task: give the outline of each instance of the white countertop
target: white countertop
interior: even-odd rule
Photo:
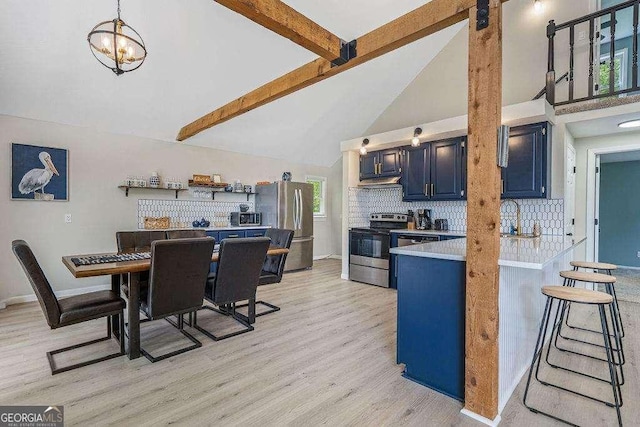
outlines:
[[[578,238],[563,236],[542,236],[538,238],[523,238],[501,237],[500,255],[498,265],[503,266],[516,267],[530,269],[541,269],[547,264],[583,242],[585,238]],[[392,254],[460,261],[466,261],[466,238],[420,244],[390,249]]]
[[[427,230],[419,230],[415,229],[411,230],[407,229],[395,229],[389,231],[392,233],[397,233],[411,235],[434,235],[443,236],[462,237],[466,237],[466,233],[458,231],[449,231]]]

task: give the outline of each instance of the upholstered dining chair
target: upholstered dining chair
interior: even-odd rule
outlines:
[[[176,239],[151,242],[151,264],[147,297],[140,302],[140,308],[147,317],[140,323],[176,316],[178,317],[177,326],[179,331],[194,344],[190,346],[159,356],[153,356],[141,346],[141,351],[146,358],[152,362],[156,362],[200,347],[201,343],[194,337],[184,330],[184,314],[194,312],[201,308],[210,264],[214,247],[214,239],[209,237],[204,238]]]
[[[281,282],[286,262],[287,254],[273,255],[267,256],[264,262],[260,276],[258,286],[276,284]],[[271,239],[271,246],[273,246],[290,249],[294,234],[294,230],[272,228],[267,230],[265,236]],[[261,301],[256,301],[256,305],[264,305],[270,309],[256,313],[256,317],[278,312],[281,308],[271,303],[259,300]],[[240,304],[237,308],[249,306],[247,304]]]
[[[168,239],[191,238],[195,238],[206,237],[207,235],[205,230],[171,230],[166,232],[166,238]]]
[[[151,242],[166,239],[166,232],[153,230],[140,230],[138,231],[126,231],[116,232],[116,237],[117,249],[119,253],[142,252],[149,252],[151,249]],[[140,272],[140,289],[141,297],[146,296],[149,276],[149,272]],[[128,279],[127,275],[120,275],[121,290],[128,298]]]
[[[124,315],[125,301],[110,290],[98,291],[60,299],[56,297],[49,282],[46,277],[30,247],[24,240],[14,240],[12,244],[12,249],[27,276],[50,328],[55,329],[99,318],[107,317],[107,336],[105,337],[51,351],[46,353],[52,375],[82,367],[124,355]],[[68,351],[111,339],[111,317],[119,316],[120,332],[120,351],[94,359],[63,367],[57,367],[53,356]]]
[[[197,313],[194,313],[194,327],[209,337],[216,341],[224,339],[254,330],[247,317],[237,312],[236,307],[237,302],[255,298],[256,290],[262,268],[271,240],[265,237],[247,238],[223,239],[220,245],[218,265],[216,274],[208,279],[205,290],[205,299],[219,307],[225,307],[222,311],[206,305],[201,308],[214,311],[225,316],[229,316],[245,327],[243,329],[220,336],[217,336],[201,327],[197,324]]]

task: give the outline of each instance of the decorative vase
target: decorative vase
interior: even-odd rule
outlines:
[[[291,181],[292,177],[292,176],[291,172],[284,172],[282,176],[282,180],[285,181]]]

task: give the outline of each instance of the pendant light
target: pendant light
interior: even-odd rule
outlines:
[[[367,150],[366,146],[368,145],[369,141],[369,139],[365,138],[364,140],[363,138],[362,144],[360,150],[360,154],[363,155],[367,154]]]
[[[544,9],[544,4],[543,6],[542,0],[534,0],[534,10],[538,13],[542,13]]]
[[[421,136],[422,130],[421,128],[415,128],[414,132],[414,136],[411,141],[412,145],[412,146],[417,147],[420,145],[420,141],[419,136],[420,134]]]
[[[94,56],[101,64],[110,69],[117,75],[135,70],[141,66],[147,55],[147,51],[144,42],[138,32],[121,20],[120,13],[120,0],[117,0],[117,18],[110,21],[101,22],[92,29],[87,38],[91,51]]]

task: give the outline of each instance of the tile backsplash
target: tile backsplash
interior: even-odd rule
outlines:
[[[375,212],[390,212],[405,213],[409,210],[426,209],[431,209],[433,218],[440,218],[447,219],[451,231],[466,232],[466,201],[402,202],[402,187],[391,187],[378,189],[349,188],[349,227],[361,227],[369,225],[369,214]],[[564,235],[564,201],[560,199],[524,199],[517,200],[521,207],[522,226],[525,233],[531,233],[535,221],[539,221],[542,234],[553,235]],[[516,224],[516,207],[512,204],[504,204],[502,208],[501,232],[508,232],[511,223]]]
[[[240,204],[245,204],[250,206],[249,211],[254,211],[254,201],[227,202],[204,200],[171,200],[139,199],[138,204],[137,215],[139,229],[144,228],[144,217],[171,217],[171,227],[190,227],[193,221],[199,219],[204,218],[211,222],[211,226],[229,226],[229,213],[240,211]]]

